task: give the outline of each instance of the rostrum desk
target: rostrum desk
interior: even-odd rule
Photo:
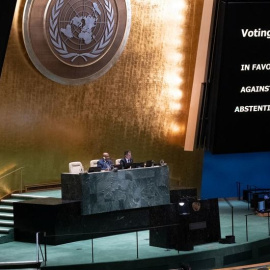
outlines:
[[[58,198],[47,198],[28,200],[16,203],[14,203],[14,236],[17,241],[35,242],[35,232],[44,232],[52,236],[47,239],[47,244],[60,244],[69,242],[115,234],[122,231],[127,230],[133,231],[147,229],[149,225],[149,208],[170,203],[169,180],[169,168],[166,166],[153,166],[155,167],[130,169],[114,171],[93,173],[73,174],[65,173],[61,174],[62,194],[62,199]]]
[[[62,194],[62,200],[77,200],[81,201],[81,214],[86,215],[123,210],[169,204],[170,202],[169,179],[169,171],[167,166],[156,166],[152,167],[120,170],[116,171],[109,171],[92,173],[72,174],[61,174]]]
[[[155,166],[155,167],[131,169],[107,172],[74,174],[65,173],[61,174],[62,188],[62,198],[46,198],[30,200],[14,203],[14,237],[16,241],[35,242],[35,232],[45,232],[50,236],[46,240],[48,244],[60,244],[87,239],[122,233],[128,231],[136,231],[149,229],[150,233],[149,244],[153,246],[186,250],[194,249],[192,245],[218,241],[220,237],[220,230],[218,204],[217,199],[199,201],[202,208],[193,210],[192,205],[194,198],[189,196],[186,190],[169,190],[169,170],[167,166]],[[190,214],[186,216],[180,215],[178,209],[180,197],[189,198]]]

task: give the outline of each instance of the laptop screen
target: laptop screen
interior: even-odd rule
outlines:
[[[137,163],[132,163],[131,166],[131,168],[140,168],[144,167],[144,162],[135,162]]]
[[[92,172],[100,172],[101,171],[101,167],[89,167],[88,171],[89,173]]]
[[[151,167],[153,164],[153,160],[147,160],[146,163],[146,167]]]

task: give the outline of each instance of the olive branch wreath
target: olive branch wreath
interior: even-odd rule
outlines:
[[[49,29],[51,41],[54,46],[55,50],[60,53],[60,56],[67,59],[72,57],[71,62],[72,62],[78,57],[82,57],[86,62],[88,58],[94,58],[99,56],[108,44],[110,40],[113,33],[114,25],[114,11],[110,2],[110,1],[105,0],[105,7],[107,11],[106,13],[107,21],[105,32],[100,41],[96,45],[92,51],[87,53],[77,54],[79,53],[69,53],[65,44],[61,39],[60,35],[58,31],[58,18],[60,10],[64,3],[64,0],[57,0],[56,4],[53,6],[52,11],[50,18],[50,25]]]

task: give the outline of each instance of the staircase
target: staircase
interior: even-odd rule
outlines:
[[[8,198],[2,199],[0,202],[0,244],[10,242],[14,240],[14,222],[13,207],[13,203],[16,202],[33,199],[40,198],[46,198],[46,196],[42,196],[26,194],[22,194],[13,194]]]

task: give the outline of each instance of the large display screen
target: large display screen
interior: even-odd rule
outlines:
[[[206,133],[207,148],[213,153],[232,153],[266,151],[270,151],[270,15],[270,1],[233,1],[217,0],[216,5],[215,23],[213,29],[212,50],[207,86],[208,104],[208,113],[207,117],[208,121]]]
[[[1,39],[0,46],[0,77],[1,77],[3,62],[4,64],[4,60],[7,46],[10,32],[11,24],[12,24],[13,16],[17,0],[9,0],[5,1],[1,1],[0,8],[0,26],[1,24],[0,31],[0,35]]]

